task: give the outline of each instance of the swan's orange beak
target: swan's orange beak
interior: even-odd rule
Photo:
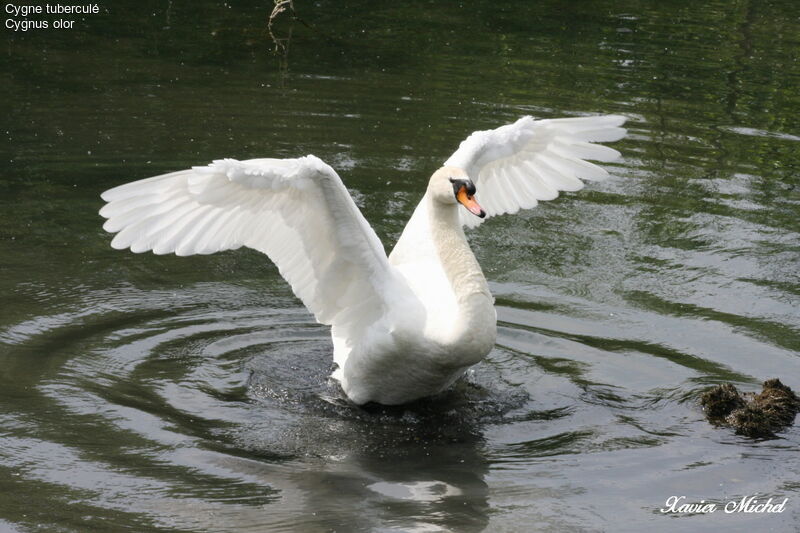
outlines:
[[[465,207],[472,213],[480,218],[484,218],[486,214],[482,207],[475,201],[474,196],[468,194],[466,184],[458,190],[456,197],[457,201]]]

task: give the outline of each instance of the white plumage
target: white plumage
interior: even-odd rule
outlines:
[[[608,172],[584,159],[611,161],[620,155],[616,150],[591,143],[617,140],[625,136],[621,115],[534,121],[530,116],[494,130],[474,132],[430,179],[426,193],[389,257],[334,170],[313,155],[294,159],[217,160],[211,164],[129,183],[106,191],[102,196],[107,203],[99,213],[107,219],[103,229],[117,234],[111,243],[114,248],[177,255],[205,254],[247,246],[266,254],[319,322],[331,325],[337,369],[334,374],[353,403],[399,404],[440,392],[492,350],[496,333],[496,315],[486,281],[466,241],[463,226],[475,226],[488,217],[534,207],[538,201],[555,199],[559,191],[576,191],[583,186],[581,179],[602,180]]]

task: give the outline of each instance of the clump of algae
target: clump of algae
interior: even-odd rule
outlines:
[[[796,415],[800,410],[800,398],[787,386],[781,383],[779,379],[771,379],[763,382],[763,390],[759,393],[740,393],[733,385],[727,384],[719,385],[705,392],[701,397],[701,403],[708,419],[713,423],[732,427],[740,435],[757,438],[774,438],[776,432],[792,424]]]

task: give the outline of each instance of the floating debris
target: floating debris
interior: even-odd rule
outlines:
[[[771,379],[763,382],[763,389],[759,394],[751,393],[742,394],[733,385],[727,384],[720,385],[704,393],[701,398],[701,403],[708,419],[713,423],[733,427],[737,434],[758,438],[775,438],[775,432],[791,425],[800,409],[800,398],[787,386],[782,384],[779,379]]]

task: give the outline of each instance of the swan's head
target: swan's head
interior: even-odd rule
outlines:
[[[460,203],[476,216],[483,218],[487,215],[474,198],[476,192],[476,188],[473,182],[464,170],[460,168],[451,166],[445,166],[436,171],[432,176],[429,182],[428,191],[434,200],[447,204],[451,204]]]

